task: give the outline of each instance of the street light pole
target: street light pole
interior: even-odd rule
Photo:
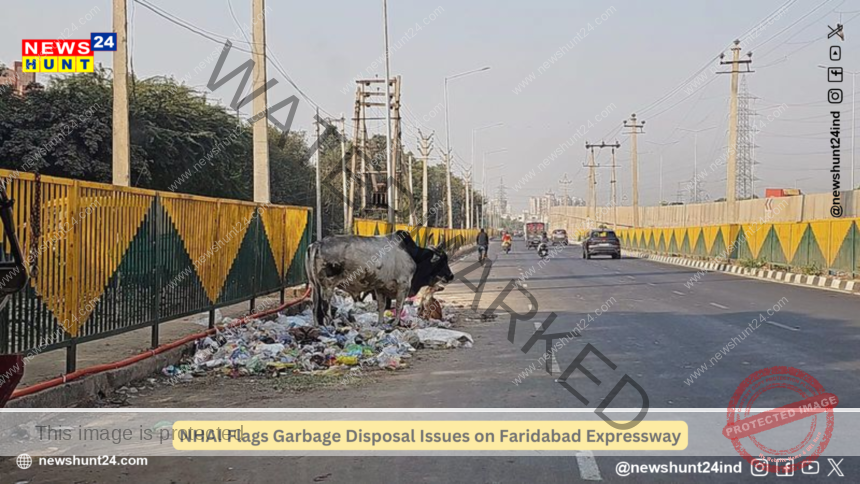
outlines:
[[[502,149],[485,152],[483,152],[482,157],[482,179],[481,183],[482,187],[481,222],[481,227],[484,227],[486,221],[484,215],[485,210],[486,206],[487,195],[486,184],[486,159],[487,155],[504,152],[506,152],[508,148],[502,148]],[[503,163],[489,168],[502,168],[506,165]]]
[[[484,67],[449,76],[444,78],[444,84],[443,95],[445,118],[445,152],[446,174],[447,210],[447,220],[449,229],[453,229],[452,191],[451,193],[451,157],[453,153],[451,148],[449,124],[448,89],[448,81],[475,73],[485,71],[490,69],[490,67]]]
[[[471,186],[471,178],[474,168],[475,161],[474,158],[475,154],[476,134],[479,131],[496,127],[504,126],[504,123],[496,123],[494,124],[480,127],[472,129],[471,144],[471,149],[470,164],[468,185]],[[473,228],[473,223],[471,215],[474,208],[474,204],[473,197],[467,196],[467,203],[469,216],[467,218],[467,228]],[[471,205],[468,205],[470,198],[471,200]],[[467,188],[467,195],[469,192]],[[483,186],[483,179],[482,184]]]

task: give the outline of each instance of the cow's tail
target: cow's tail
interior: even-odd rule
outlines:
[[[317,243],[312,243],[308,248],[306,255],[305,266],[309,289],[311,290],[312,298],[314,320],[317,325],[323,325],[325,312],[323,307],[321,294],[322,290],[321,285],[317,279],[315,270],[316,262],[319,256],[319,247]]]

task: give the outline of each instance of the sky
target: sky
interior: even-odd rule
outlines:
[[[756,194],[761,197],[766,187],[798,187],[807,193],[829,191],[829,132],[832,104],[827,102],[828,88],[842,88],[844,177],[850,176],[852,72],[860,70],[860,0],[653,1],[511,0],[389,0],[391,74],[402,76],[403,140],[416,153],[418,131],[435,133],[436,147],[446,146],[443,101],[444,77],[484,67],[491,69],[448,81],[450,145],[456,156],[454,171],[460,173],[472,164],[472,130],[503,122],[503,126],[477,131],[474,165],[476,186],[481,187],[483,153],[504,150],[487,156],[486,185],[495,190],[504,176],[508,199],[516,211],[527,207],[528,197],[561,190],[558,182],[566,172],[571,180],[570,195],[587,197],[586,142],[621,142],[616,158],[619,198],[627,206],[631,195],[631,143],[620,124],[634,112],[646,125],[638,139],[640,205],[653,205],[662,200],[676,201],[680,186],[688,186],[698,162],[702,200],[725,196],[725,168],[707,169],[726,152],[731,76],[717,74],[719,58],[736,38],[744,38],[742,55],[752,51],[751,73],[744,74],[754,110]],[[269,91],[269,106],[294,94],[302,96],[292,129],[309,130],[316,105],[329,116],[351,115],[356,77],[384,77],[382,2],[359,0],[305,1],[267,0],[267,40],[271,55],[301,91],[301,95],[270,62],[268,76],[280,82]],[[251,18],[251,0],[129,0],[130,56],[137,77],[172,76],[204,91],[225,37],[232,37],[236,48],[247,48]],[[89,32],[112,31],[110,0],[33,0],[6,3],[0,23],[0,63],[20,59],[23,38],[89,38]],[[601,204],[609,200],[610,150],[598,154],[598,194]],[[189,31],[154,13],[142,4],[150,4],[214,35],[218,43]],[[235,79],[209,96],[228,105],[239,83]],[[830,83],[820,64],[842,66],[846,72],[843,83]],[[842,18],[846,40],[827,39],[827,33]],[[249,57],[234,49],[224,67],[231,70]],[[843,58],[837,63],[829,60],[829,45],[841,45]],[[370,132],[384,134],[384,122],[369,121]],[[111,66],[111,56],[100,52],[95,61]]]

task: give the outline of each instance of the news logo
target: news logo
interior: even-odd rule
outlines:
[[[47,39],[23,39],[22,44],[22,59],[24,72],[44,73],[77,73],[94,72],[94,63],[93,52],[90,39],[71,39],[67,40]]]

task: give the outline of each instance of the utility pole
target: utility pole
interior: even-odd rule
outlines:
[[[407,167],[406,167],[408,175],[408,183],[409,191],[408,195],[409,209],[409,226],[412,227],[415,225],[415,212],[413,176],[413,156],[410,154],[408,158]]]
[[[610,181],[612,206],[613,210],[613,229],[617,228],[617,200],[616,181],[617,183],[616,174],[616,158],[615,153],[616,147],[620,148],[620,144],[616,142],[616,145],[611,146],[611,177]]]
[[[342,173],[342,186],[343,208],[343,215],[344,233],[347,234],[349,211],[347,179],[346,152],[345,116],[342,112],[340,118],[341,157]]]
[[[260,203],[270,203],[270,190],[268,140],[267,100],[266,83],[266,61],[265,0],[252,0],[252,18],[261,20],[253,23],[252,49],[253,75],[252,92],[260,92],[260,94],[253,98],[253,140],[253,179],[254,201]]]
[[[752,53],[747,54],[748,58],[740,60],[740,40],[735,40],[734,45],[731,49],[732,53],[732,61],[724,61],[725,54],[720,53],[720,65],[731,65],[731,70],[723,73],[731,73],[731,89],[729,123],[729,127],[727,167],[727,186],[726,201],[733,207],[736,200],[737,172],[738,115],[739,74],[754,72],[749,69]],[[745,64],[746,70],[742,72],[739,67]]]
[[[355,188],[360,179],[357,174],[358,141],[360,134],[359,128],[362,115],[363,98],[361,98],[362,88],[359,84],[356,89],[356,98],[354,107],[353,128],[353,140],[351,150],[351,166],[350,171],[351,179],[349,187],[348,208],[345,234],[351,234],[353,226],[354,209],[353,205],[355,201]],[[360,186],[363,188],[363,182]]]
[[[637,134],[644,134],[643,130],[645,121],[638,123],[634,112],[629,120],[624,120],[624,126],[630,129],[631,141],[631,160],[632,182],[633,224],[634,228],[639,227],[639,201],[638,178],[638,155]]]
[[[590,159],[588,164],[589,170],[589,200],[588,204],[594,208],[589,208],[588,215],[593,219],[597,219],[596,207],[597,209],[597,182],[596,169],[602,166],[595,164],[594,148],[612,148],[611,178],[610,182],[611,186],[610,194],[612,206],[617,206],[616,177],[615,150],[620,147],[620,143],[616,141],[614,144],[606,144],[604,141],[599,144],[591,144],[586,141],[586,149],[590,150]]]
[[[314,122],[315,128],[315,143],[314,145],[318,147],[313,153],[315,161],[316,199],[316,234],[317,240],[322,240],[322,208],[321,181],[320,128],[319,108],[316,108],[316,114]]]
[[[130,152],[129,129],[128,85],[127,28],[127,0],[113,0],[113,28],[117,35],[117,47],[113,55],[113,101],[112,132],[112,184],[122,186],[130,186]]]
[[[595,163],[594,148],[600,145],[590,144],[586,141],[586,149],[590,151],[590,157],[587,165],[589,169],[588,176],[588,186],[589,190],[588,195],[588,208],[587,213],[590,218],[594,218],[596,214],[596,206],[597,202],[596,189],[596,181],[597,183],[595,168],[596,168]]]
[[[453,228],[453,211],[451,185],[451,150],[447,149],[443,156],[444,163],[446,167],[446,201],[447,223],[448,228]]]
[[[422,183],[422,225],[428,226],[429,209],[428,206],[428,163],[432,146],[431,148],[432,133],[426,137],[419,130],[420,142],[421,159],[423,163],[422,172],[423,176]]]
[[[394,199],[394,188],[393,177],[394,169],[392,157],[392,125],[391,120],[390,63],[388,21],[388,15],[387,0],[383,0],[384,42],[385,72],[386,142],[386,162],[388,179],[386,180],[387,190],[387,203],[388,209],[387,220],[393,231],[393,226],[395,222]]]

